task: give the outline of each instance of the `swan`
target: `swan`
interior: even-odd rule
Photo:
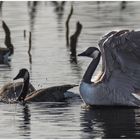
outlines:
[[[8,64],[9,60],[10,60],[9,57],[10,56],[14,53],[14,48],[12,43],[11,42],[11,35],[10,30],[4,21],[2,21],[2,26],[5,32],[5,46],[6,44],[7,48],[0,48],[0,63],[3,64]]]
[[[18,78],[23,78],[24,82],[24,85],[18,98],[17,97],[17,101],[22,102],[22,101],[29,102],[57,102],[62,101],[66,98],[69,97],[64,93],[68,90],[78,85],[65,85],[50,87],[41,89],[34,91],[30,94],[26,94],[28,93],[29,85],[30,76],[28,70],[24,68],[22,69],[20,69],[18,74],[17,75],[13,80],[20,79]]]
[[[140,38],[140,31],[139,31],[120,30],[122,31],[113,31],[102,37],[98,44],[99,44],[100,50],[98,48],[92,47],[88,48],[87,50],[80,54],[78,55],[81,56],[85,56],[90,57],[93,59],[85,73],[81,82],[80,87],[80,94],[84,102],[89,105],[93,105],[114,106],[127,106],[140,107]],[[97,66],[99,63],[100,57],[102,54],[102,74],[99,78],[98,81],[93,82],[92,84],[91,80],[92,76],[95,71]]]

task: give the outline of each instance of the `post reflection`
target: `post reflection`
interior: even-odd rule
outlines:
[[[82,68],[80,63],[70,63],[70,66],[72,71],[75,76],[77,76],[78,79],[82,79]],[[70,60],[70,62],[71,62],[71,61]],[[76,60],[76,62],[77,62],[77,61]]]
[[[30,25],[29,40],[29,49],[30,51],[28,51],[29,59],[30,66],[30,70],[32,70],[32,56],[30,52],[32,50],[30,50],[31,48],[31,41],[32,43],[31,36],[31,32],[33,34],[35,22],[35,20],[37,13],[37,8],[39,4],[39,1],[28,1],[27,3],[28,7],[28,11],[30,24],[28,25]]]
[[[119,108],[115,109],[111,108],[107,109],[106,108],[102,109],[95,109],[83,110],[81,113],[81,118],[80,118],[82,130],[81,128],[82,133],[81,136],[83,138],[88,138],[92,139],[93,138],[138,138],[140,137],[140,133],[136,133],[138,128],[136,125],[136,122],[135,109],[121,109]]]
[[[0,1],[0,17],[2,17],[2,12],[3,2],[5,1]]]
[[[37,9],[39,2],[40,1],[28,1],[27,5],[28,3],[28,7],[30,22],[30,31],[33,31],[34,30],[35,18],[37,13]]]
[[[61,32],[63,29],[63,22],[62,21],[65,10],[65,7],[66,1],[52,1],[51,4],[53,5],[54,9],[54,11],[57,17],[56,17],[58,25],[57,30],[58,28],[58,32],[59,30]]]
[[[66,1],[59,2],[57,1],[52,1],[53,7],[54,5],[54,10],[58,17],[58,19],[61,19],[64,13],[64,9]]]

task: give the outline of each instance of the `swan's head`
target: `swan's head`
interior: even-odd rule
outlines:
[[[89,47],[89,48],[80,54],[77,55],[80,56],[85,56],[95,59],[101,54],[99,49],[95,47]]]
[[[21,78],[25,79],[25,80],[29,78],[29,73],[27,69],[23,68],[24,69],[20,69],[18,74],[17,75],[13,80],[20,79]]]

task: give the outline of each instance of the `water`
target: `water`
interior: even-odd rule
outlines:
[[[11,29],[12,41],[16,50],[12,58],[11,65],[10,67],[4,66],[0,66],[0,87],[11,80],[18,73],[19,69],[24,67],[29,69],[31,76],[31,82],[35,87],[37,89],[50,86],[65,84],[79,84],[80,81],[87,67],[91,60],[87,58],[77,58],[77,64],[70,62],[70,57],[68,49],[66,46],[65,33],[65,22],[70,10],[71,3],[74,5],[74,13],[70,21],[70,34],[74,34],[76,23],[78,20],[82,23],[83,28],[78,41],[77,53],[81,52],[90,46],[97,46],[98,42],[102,35],[103,35],[109,31],[119,29],[139,29],[140,25],[140,8],[139,10],[140,2],[127,2],[125,9],[121,9],[120,2],[106,2],[100,3],[94,2],[66,2],[63,11],[57,11],[56,8],[52,2],[37,2],[34,7],[25,1],[23,2],[3,2],[1,13],[1,20],[4,20]],[[0,103],[0,125],[1,123],[0,132],[1,138],[92,138],[140,138],[140,109],[87,109],[81,107],[83,104],[82,99],[76,98],[59,103],[31,103],[25,106],[17,104],[6,104]],[[32,48],[31,52],[32,58],[32,63],[30,63],[28,53],[27,53],[29,44],[28,41],[30,30],[32,33]],[[4,33],[2,28],[0,25],[0,46],[5,48],[4,41]],[[93,78],[96,79],[101,70],[101,62]],[[71,90],[79,95],[78,87]],[[26,30],[26,38],[24,38],[24,30]]]

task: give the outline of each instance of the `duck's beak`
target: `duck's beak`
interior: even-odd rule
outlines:
[[[12,79],[15,80],[21,78],[21,74],[19,72],[18,75],[14,78]]]

